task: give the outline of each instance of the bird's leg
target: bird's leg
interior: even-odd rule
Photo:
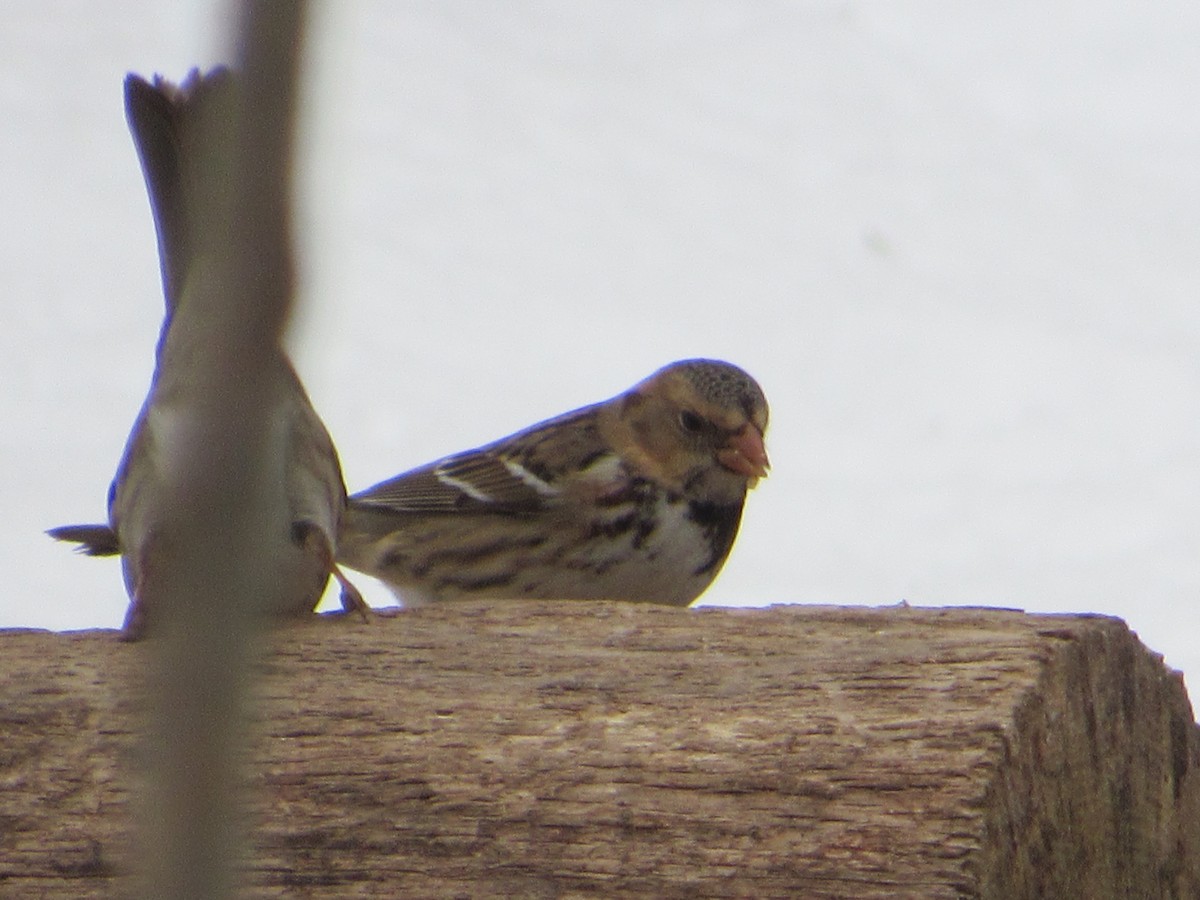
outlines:
[[[131,592],[131,600],[126,613],[119,639],[125,642],[136,642],[145,636],[147,622],[146,606],[143,601],[146,579],[146,554],[143,549],[137,560],[132,562],[136,567],[133,588]]]
[[[336,564],[331,564],[331,572],[340,585],[340,600],[344,613],[357,611],[364,621],[369,621],[372,611],[358,590],[342,572]]]
[[[146,626],[144,605],[136,598],[131,601],[127,611],[119,637],[122,642],[136,642],[144,637]]]
[[[331,539],[320,529],[306,520],[292,524],[293,538],[305,551],[319,559],[323,567],[324,577],[322,584],[327,583],[328,575],[332,574],[337,580],[340,586],[340,600],[343,614],[357,612],[365,622],[370,620],[371,609],[355,586],[344,576],[336,564],[334,550]]]

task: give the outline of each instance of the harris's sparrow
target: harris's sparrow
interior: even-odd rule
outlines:
[[[748,488],[768,472],[764,440],[769,408],[759,384],[743,370],[722,361],[695,359],[670,364],[617,397],[547,421],[483,447],[449,457],[395,477],[351,497],[338,539],[338,562],[383,580],[408,605],[460,598],[612,599],[686,606],[709,586],[726,560],[737,533]]]
[[[108,496],[108,525],[63,526],[48,533],[57,539],[77,542],[88,555],[122,555],[124,581],[131,601],[123,626],[126,638],[139,638],[154,615],[144,607],[142,585],[153,564],[153,546],[164,514],[164,485],[179,449],[173,444],[191,428],[193,404],[205,402],[189,384],[189,359],[203,350],[197,343],[197,313],[186,302],[189,277],[196,277],[207,252],[206,236],[194,227],[199,192],[219,190],[220,175],[199,164],[200,159],[212,159],[211,148],[202,143],[200,120],[229,105],[236,86],[229,70],[218,68],[202,76],[194,71],[180,87],[158,77],[152,84],[131,73],[125,81],[126,114],[143,170],[157,233],[166,307],[150,391],[131,432]],[[335,448],[286,355],[280,350],[270,363],[267,389],[282,450],[284,491],[287,503],[285,533],[267,538],[283,547],[276,590],[269,611],[285,615],[309,614],[320,600],[331,573],[342,583],[342,608],[366,614],[367,605],[334,564],[334,545],[346,501],[346,492]]]

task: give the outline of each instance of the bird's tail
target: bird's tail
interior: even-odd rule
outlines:
[[[58,540],[79,543],[78,551],[84,554],[94,556],[106,556],[119,555],[121,550],[117,536],[108,525],[95,524],[93,525],[77,525],[56,527],[48,530],[47,534]]]

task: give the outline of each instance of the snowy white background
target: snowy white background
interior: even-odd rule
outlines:
[[[669,360],[700,354],[730,359],[756,375],[772,403],[772,475],[751,497],[741,539],[706,603],[981,604],[1120,615],[1174,667],[1200,674],[1200,4],[1187,0],[966,4],[928,0],[768,2],[429,2],[329,4],[314,15],[301,193],[306,305],[294,337],[297,365],[338,444],[351,490],[623,389]],[[147,384],[162,304],[152,225],[121,106],[125,71],[172,75],[221,60],[228,9],[217,3],[11,1],[0,10],[0,273],[5,314],[0,334],[0,463],[3,467],[0,626],[116,627],[126,606],[117,563],[80,558],[41,534],[49,525],[103,520],[106,489]]]

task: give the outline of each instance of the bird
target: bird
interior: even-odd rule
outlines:
[[[80,552],[94,556],[121,555],[124,581],[130,602],[121,632],[128,641],[143,637],[154,621],[145,601],[146,574],[153,571],[155,543],[165,516],[164,486],[188,430],[196,391],[189,386],[189,358],[205,350],[195,337],[197,312],[192,315],[187,303],[188,281],[202,271],[209,238],[196,225],[198,205],[212,198],[200,192],[221,190],[220,179],[203,166],[224,162],[201,133],[200,121],[226,112],[237,88],[233,73],[223,66],[203,74],[194,69],[179,86],[158,75],[151,82],[131,72],[124,83],[126,115],[144,175],[157,235],[165,304],[151,387],[129,436],[108,494],[108,524],[62,526],[47,531],[55,539],[78,543]],[[335,543],[347,496],[337,451],[285,352],[280,348],[270,361],[265,382],[273,425],[282,447],[280,473],[287,507],[280,526],[286,534],[263,536],[282,545],[277,595],[271,613],[294,616],[311,613],[323,594],[331,574],[340,582],[343,611],[366,615],[369,607],[334,562]]]
[[[748,490],[769,473],[765,442],[769,411],[762,388],[746,371],[725,361],[689,358],[667,365],[617,397],[549,419],[498,441],[417,468],[350,496],[337,543],[337,562],[383,581],[406,607],[463,599],[516,599],[615,600],[687,607],[712,583],[728,557],[738,531]]]

